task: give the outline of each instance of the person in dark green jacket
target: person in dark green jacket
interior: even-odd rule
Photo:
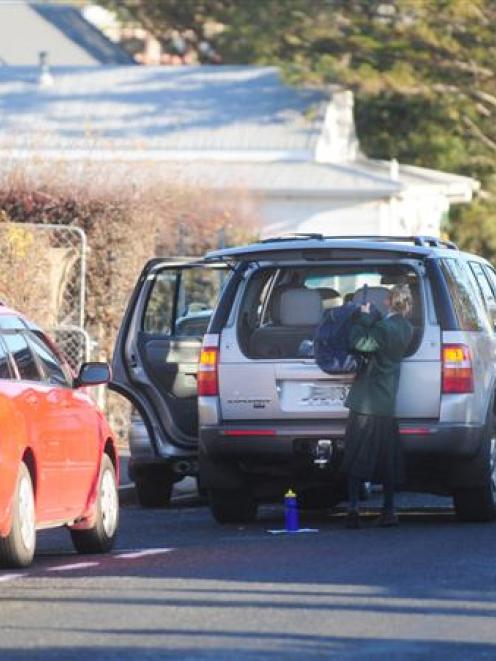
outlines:
[[[412,339],[413,329],[407,318],[412,308],[412,297],[409,285],[397,285],[391,289],[386,304],[390,312],[376,323],[370,313],[370,303],[361,306],[361,311],[350,331],[350,347],[369,356],[366,368],[357,375],[345,404],[350,410],[345,435],[345,448],[341,468],[348,476],[349,497],[348,528],[360,528],[358,501],[361,482],[366,481],[382,482],[384,491],[384,508],[376,524],[384,526],[396,526],[398,522],[394,506],[394,488],[402,479],[402,467],[398,426],[395,417],[395,403],[399,382],[401,362]]]

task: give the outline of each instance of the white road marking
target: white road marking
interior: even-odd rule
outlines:
[[[113,556],[107,556],[119,559],[134,559],[154,555],[164,554],[174,550],[174,548],[153,548],[149,549],[135,550],[133,551],[113,554]],[[90,568],[99,566],[102,562],[93,561],[85,562],[72,563],[56,566],[41,568],[39,568],[49,572],[56,572],[71,571]],[[8,574],[0,575],[0,583],[8,582],[19,578],[28,577],[29,573],[10,573]]]
[[[78,563],[73,563],[52,567],[48,567],[46,571],[68,571],[87,568],[98,566],[101,563],[97,562],[82,562]]]
[[[154,555],[164,554],[170,552],[174,550],[173,548],[154,548],[150,549],[145,549],[131,552],[119,553],[114,557],[121,559],[131,559]]]
[[[13,580],[25,576],[25,574],[17,573],[13,573],[15,574],[8,574],[0,576],[0,582],[5,582]]]
[[[276,535],[283,534],[287,534],[292,535],[290,534],[309,533],[318,533],[320,529],[303,528],[294,530],[280,529],[271,529],[267,530],[268,533]]]

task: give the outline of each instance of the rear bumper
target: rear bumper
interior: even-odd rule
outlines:
[[[345,421],[326,421],[322,423],[309,425],[288,424],[282,425],[227,425],[212,427],[202,427],[200,431],[200,447],[203,452],[212,457],[229,457],[236,458],[264,456],[291,456],[295,451],[295,447],[303,441],[316,442],[322,438],[344,443]],[[402,447],[406,454],[432,454],[459,457],[472,457],[478,452],[483,437],[484,427],[480,425],[456,425],[433,422],[418,423],[402,419],[399,424]]]
[[[237,425],[202,428],[200,432],[199,461],[202,487],[233,489],[247,487],[256,489],[261,482],[276,487],[276,482],[291,479],[291,484],[310,486],[343,482],[345,477],[340,468],[344,440],[345,420],[339,421],[326,421],[321,424],[291,424],[272,426]],[[459,488],[469,488],[478,485],[484,468],[483,448],[484,427],[472,425],[447,425],[435,421],[422,423],[400,420],[400,436],[405,459],[406,479],[405,488],[448,494]],[[325,470],[319,470],[314,461],[317,453],[317,442],[322,439],[332,440],[334,449],[330,461]]]
[[[457,425],[438,423],[431,425],[413,425],[406,423],[400,423],[400,434],[402,442],[402,447],[406,455],[414,455],[431,454],[458,457],[472,458],[479,452],[484,434],[484,425]]]

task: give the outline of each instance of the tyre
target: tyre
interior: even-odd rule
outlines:
[[[200,481],[199,477],[195,477],[196,481],[198,494],[201,499],[208,499],[208,493],[207,489],[203,487]]]
[[[36,543],[36,526],[34,492],[31,476],[25,463],[21,463],[15,490],[13,506],[13,517],[11,530],[7,537],[0,537],[0,567],[21,568],[29,566],[33,559]]]
[[[173,480],[165,474],[161,478],[157,478],[156,473],[151,476],[147,477],[146,474],[141,473],[139,478],[136,478],[135,487],[139,505],[144,508],[162,508],[169,505],[173,486]]]
[[[113,548],[117,532],[119,516],[119,505],[117,484],[114,467],[109,455],[103,454],[98,486],[96,522],[93,528],[86,530],[70,530],[71,536],[75,548],[78,553],[86,554],[105,553]]]
[[[496,520],[496,436],[494,422],[490,434],[490,439],[486,441],[484,449],[485,457],[485,468],[483,477],[481,481],[481,486],[477,488],[461,489],[455,492],[454,497],[454,506],[457,517],[462,521],[482,522]]]
[[[220,489],[210,489],[208,493],[211,512],[215,520],[219,523],[246,523],[254,521],[256,517],[258,508],[257,504],[251,495],[245,491]]]

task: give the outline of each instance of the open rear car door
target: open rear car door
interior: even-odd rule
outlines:
[[[157,455],[169,457],[196,449],[198,429],[197,396],[197,366],[203,338],[227,274],[227,267],[222,263],[208,263],[198,260],[156,258],[149,261],[143,269],[130,300],[117,337],[112,364],[113,374],[110,387],[130,400],[143,418],[153,447]]]

